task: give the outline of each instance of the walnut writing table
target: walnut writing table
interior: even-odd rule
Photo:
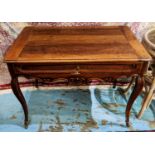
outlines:
[[[114,81],[118,78],[122,77],[135,77],[135,84],[134,89],[131,95],[127,104],[126,111],[126,125],[129,126],[129,121],[130,111],[134,101],[140,93],[143,87],[143,76],[147,70],[149,61],[152,59],[140,43],[136,39],[128,27],[124,26],[108,26],[106,27],[26,27],[20,34],[16,40],[13,44],[8,50],[5,56],[5,61],[8,66],[12,80],[11,81],[11,86],[14,93],[20,102],[23,108],[25,116],[25,126],[28,126],[29,119],[28,118],[28,110],[26,102],[19,87],[18,78],[20,76],[39,78],[48,78],[50,79],[63,78],[67,79],[69,83],[74,82],[77,84],[81,84],[83,83],[88,84],[88,80],[91,78],[106,79],[110,81]]]

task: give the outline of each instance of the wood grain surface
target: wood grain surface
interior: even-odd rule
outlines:
[[[127,26],[121,26],[113,27],[109,26],[103,27],[26,27],[21,33],[12,46],[8,51],[5,57],[5,62],[9,63],[10,62],[42,62],[99,62],[134,61],[146,61],[150,60],[150,56],[143,47],[134,36]]]

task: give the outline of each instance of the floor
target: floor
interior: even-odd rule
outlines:
[[[153,100],[151,105],[144,114],[141,120],[139,120],[135,117],[139,110],[141,102],[143,97],[142,95],[138,97],[132,109],[130,120],[132,124],[130,128],[127,128],[125,124],[125,107],[131,91],[127,95],[127,96],[120,94],[119,87],[117,87],[114,89],[110,86],[91,86],[87,87],[54,87],[50,88],[46,87],[41,87],[37,89],[33,87],[22,88],[25,97],[28,104],[29,110],[29,116],[31,121],[29,126],[26,130],[23,126],[23,118],[24,118],[22,109],[18,101],[10,89],[0,91],[0,132],[32,132],[43,131],[47,132],[60,131],[74,131],[78,132],[89,131],[97,132],[110,131],[144,131],[155,130],[155,101]]]

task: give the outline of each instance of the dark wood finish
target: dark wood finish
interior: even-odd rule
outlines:
[[[118,77],[131,77],[136,76],[137,78],[135,88],[129,100],[126,111],[126,120],[128,126],[129,120],[130,110],[134,101],[139,94],[142,88],[142,83],[143,76],[147,70],[148,64],[151,59],[149,55],[135,37],[128,27],[124,26],[108,26],[106,27],[26,27],[21,33],[14,43],[8,50],[5,57],[5,61],[8,65],[9,69],[12,79],[12,88],[15,94],[21,103],[23,107],[25,114],[25,124],[28,120],[28,112],[26,104],[21,93],[17,79],[19,76],[32,77],[36,77],[36,86],[38,86],[38,79],[49,79],[54,80],[58,78],[62,78],[66,80],[70,84],[82,85],[83,84],[88,84],[91,79],[99,79],[116,83]]]
[[[133,104],[138,95],[140,94],[143,88],[144,82],[144,78],[139,76],[137,76],[135,80],[135,85],[132,93],[129,99],[126,109],[126,125],[129,127],[130,126],[129,121],[130,111]]]
[[[12,80],[11,78],[11,87],[13,91],[13,92],[21,104],[24,112],[25,119],[24,123],[26,129],[27,128],[29,123],[28,114],[28,108],[24,97],[20,89],[18,81],[18,75],[17,77],[15,73],[14,75],[14,69],[12,65],[8,65],[8,68],[10,72]]]

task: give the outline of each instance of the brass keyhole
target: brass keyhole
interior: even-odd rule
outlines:
[[[79,75],[81,73],[79,71],[80,67],[78,66],[76,66],[75,72],[71,74],[74,75]]]
[[[76,75],[80,74],[79,71],[80,67],[78,65],[76,68],[76,72],[75,73]]]
[[[78,70],[81,68],[78,66],[75,68]]]

